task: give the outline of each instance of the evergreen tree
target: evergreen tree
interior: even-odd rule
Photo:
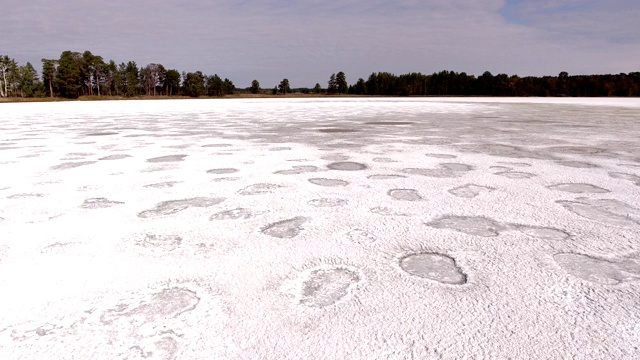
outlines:
[[[348,86],[345,74],[345,73],[341,71],[340,70],[335,77],[336,89],[339,94],[343,94],[348,92]]]
[[[157,82],[156,86],[158,89],[160,94],[164,93],[163,92],[163,89],[165,89],[166,80],[167,72],[166,68],[161,64],[156,64],[156,68]],[[163,94],[167,95],[166,93]]]
[[[43,65],[42,72],[43,81],[45,85],[45,89],[47,89],[50,97],[54,97],[54,92],[53,85],[54,77],[56,69],[57,60],[49,59],[43,59],[41,60]]]
[[[183,88],[183,93],[188,96],[193,97],[198,97],[205,94],[205,77],[201,71],[197,71],[193,73],[187,73],[184,79]]]
[[[289,92],[291,91],[289,83],[289,80],[285,78],[280,83],[278,87],[278,89],[281,93],[285,95]]]
[[[232,81],[226,78],[225,78],[223,83],[223,87],[224,95],[231,95],[234,93],[235,89],[235,87]]]
[[[123,62],[117,66],[116,77],[116,91],[118,95],[122,96],[126,96],[127,92],[127,75],[126,77],[127,71],[126,73],[127,65]]]
[[[494,80],[493,76],[490,71],[485,71],[481,76],[477,78],[476,85],[476,90],[478,93],[478,95],[490,95],[488,96],[494,95]]]
[[[177,70],[173,69],[166,71],[165,82],[164,86],[165,86],[167,93],[168,96],[172,96],[180,87],[180,74]]]
[[[207,77],[206,85],[207,91],[207,95],[211,96],[215,96],[219,97],[224,95],[224,83],[222,79],[216,74],[212,76]]]
[[[366,80],[367,95],[378,95],[379,93],[378,82],[378,78],[376,74],[372,73],[369,77],[367,81]]]
[[[366,84],[364,80],[365,79],[359,78],[356,84],[355,83],[354,92],[355,94],[362,95],[366,94]]]
[[[330,94],[334,94],[338,92],[338,86],[337,82],[336,75],[334,72],[333,75],[332,73],[328,82],[327,93]]]
[[[107,90],[107,95],[111,96],[115,93],[117,93],[117,84],[119,83],[118,78],[118,70],[117,66],[113,60],[110,60],[109,63],[104,65],[103,70],[105,86]]]
[[[19,81],[19,91],[21,97],[33,97],[40,89],[40,84],[37,73],[36,69],[30,64],[32,63],[27,62],[26,65],[18,67]]]
[[[67,98],[75,98],[79,97],[82,86],[82,72],[80,66],[81,60],[82,58],[79,52],[64,51],[59,58],[54,81],[57,89],[58,89],[61,96]]]
[[[94,60],[95,56],[91,52],[87,50],[82,55],[81,61],[79,63],[81,70],[81,74],[83,81],[83,83],[86,87],[87,91],[87,95],[93,95],[93,89],[94,83],[98,83],[97,79],[94,79],[94,71],[95,69],[94,64]]]
[[[135,61],[129,61],[124,68],[125,90],[125,95],[128,97],[132,97],[138,95],[139,77],[139,70]]]
[[[251,84],[250,91],[253,94],[257,94],[260,90],[260,85],[258,81],[257,80],[253,80]]]

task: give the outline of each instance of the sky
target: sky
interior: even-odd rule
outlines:
[[[237,87],[248,87],[255,78],[263,88],[271,88],[287,77],[292,87],[312,87],[318,82],[324,87],[332,73],[344,71],[350,84],[361,77],[366,80],[372,72],[384,71],[399,74],[413,72],[432,73],[446,69],[480,76],[484,72],[542,76],[566,71],[571,75],[640,72],[640,0],[352,0],[216,0],[121,0],[99,1],[77,0],[2,0],[1,22],[4,31],[0,39],[0,54],[8,55],[23,64],[29,61],[39,70],[42,58],[58,58],[63,50],[88,51],[118,63],[133,60],[140,66],[155,62],[182,71],[200,71],[231,79]]]

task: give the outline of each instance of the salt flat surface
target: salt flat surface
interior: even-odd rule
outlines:
[[[0,114],[0,359],[416,359],[517,358],[638,359],[640,350],[640,99],[496,99],[492,98],[402,99],[363,99],[193,100],[1,104]]]

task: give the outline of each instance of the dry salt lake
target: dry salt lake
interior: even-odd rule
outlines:
[[[0,104],[0,359],[408,359],[517,358],[635,359],[640,358],[640,99],[407,98],[328,99],[324,98],[31,103]]]

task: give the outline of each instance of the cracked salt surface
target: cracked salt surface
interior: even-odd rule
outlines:
[[[639,157],[640,99],[381,98],[377,99],[326,99],[260,99],[3,104],[0,121],[3,160],[0,165],[0,346],[2,359],[80,358],[131,359],[245,358],[276,359],[339,358],[359,359],[504,358],[637,358],[639,345],[640,242]]]

